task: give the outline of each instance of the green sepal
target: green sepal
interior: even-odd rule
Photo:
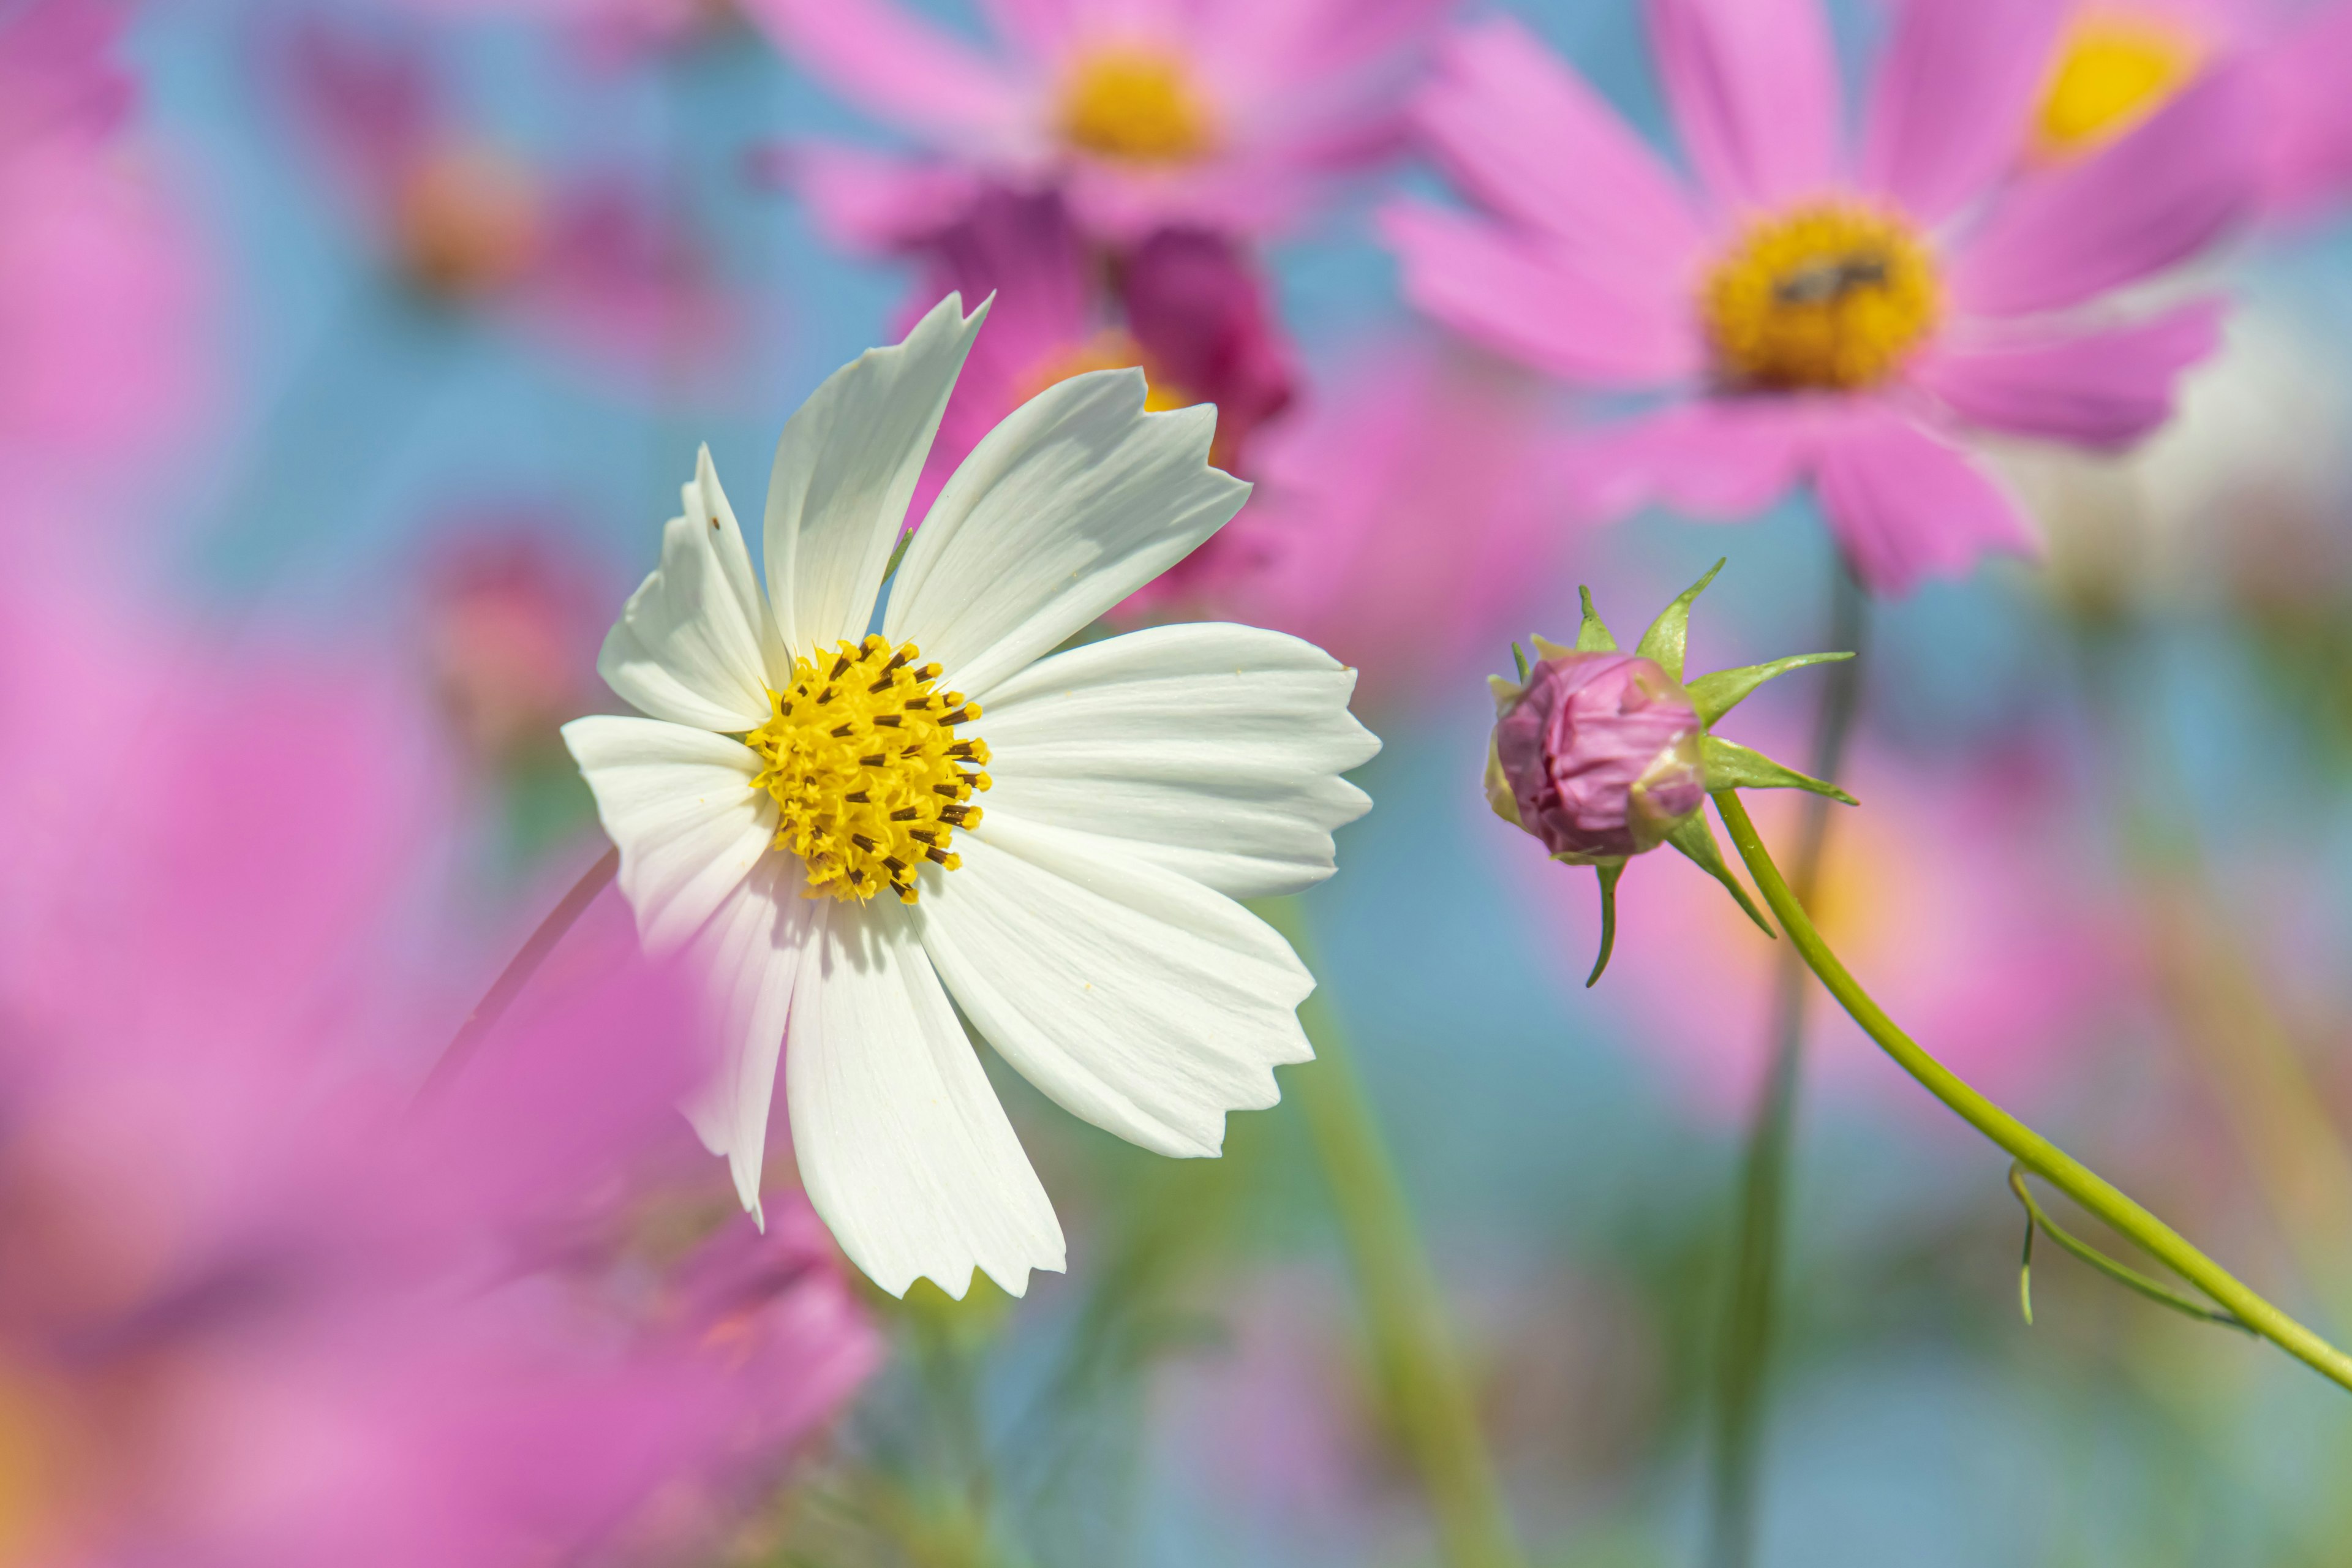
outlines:
[[[1525,654],[1515,640],[1511,645],[1511,652],[1514,659],[1517,679],[1522,688],[1527,683],[1529,674],[1529,665]]]
[[[1727,559],[1720,559],[1693,585],[1665,608],[1643,635],[1635,651],[1638,656],[1654,661],[1677,683],[1682,681],[1689,613],[1696,598],[1724,567]]]
[[[1582,617],[1574,647],[1575,652],[1617,652],[1618,644],[1595,608],[1591,590],[1580,585],[1580,594],[1582,609]]]
[[[1700,743],[1706,786],[1711,793],[1732,788],[1801,788],[1851,805],[1859,804],[1853,797],[1834,784],[1801,773],[1757,752],[1732,742],[1708,735]]]
[[[1710,726],[1765,682],[1797,668],[1853,658],[1850,651],[1788,657],[1763,664],[1710,673],[1689,682],[1686,687],[1702,722]]]
[[[1664,840],[1720,882],[1728,890],[1742,910],[1766,936],[1777,938],[1777,932],[1751,900],[1746,889],[1735,879],[1724,860],[1703,813],[1696,810],[1677,823]]]
[[[1596,865],[1601,894],[1601,926],[1599,952],[1594,965],[1585,984],[1589,990],[1598,982],[1609,963],[1613,948],[1616,926],[1615,891],[1626,864],[1622,860]]]

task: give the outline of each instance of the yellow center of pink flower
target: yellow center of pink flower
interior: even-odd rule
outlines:
[[[2202,40],[2172,18],[2143,10],[2101,7],[2084,11],[2073,21],[2063,40],[2035,120],[2035,151],[2045,159],[2063,159],[2101,145],[2148,117],[2193,77],[2204,54]]]
[[[1941,289],[1932,255],[1907,224],[1891,213],[1857,202],[1835,201],[1804,206],[1753,223],[1708,274],[1702,290],[1703,311],[1720,380],[1729,387],[1776,390],[1862,388],[1888,378],[1935,324],[1941,310]]]
[[[1120,47],[1097,49],[1077,57],[1062,89],[1059,122],[1062,134],[1072,146],[1105,158],[1142,164],[1172,164],[1193,161],[1211,150],[1217,138],[1213,114],[1183,60],[1172,54],[1149,47]]]
[[[919,663],[919,650],[910,642],[893,651],[885,638],[869,635],[862,644],[840,643],[831,657],[798,658],[788,690],[770,693],[772,718],[745,739],[766,765],[751,784],[774,797],[781,814],[772,847],[797,854],[806,866],[807,895],[863,901],[887,887],[907,903],[916,903],[915,869],[927,858],[952,871],[961,862],[948,847],[952,831],[978,825],[982,812],[968,803],[974,790],[990,788],[987,745],[976,737],[959,739],[955,731],[981,715],[981,706],[937,687],[940,666]]]

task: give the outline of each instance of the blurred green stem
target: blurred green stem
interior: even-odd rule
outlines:
[[[1524,1561],[1478,1420],[1467,1377],[1448,1324],[1444,1301],[1370,1100],[1339,1026],[1318,990],[1298,1010],[1318,1059],[1288,1078],[1287,1090],[1305,1116],[1314,1151],[1324,1172],[1366,1311],[1375,1359],[1392,1413],[1427,1492],[1445,1561],[1454,1568],[1518,1568]],[[1312,964],[1301,909],[1292,900],[1261,905],[1263,913]]]
[[[1780,1255],[1809,988],[1801,955],[1785,950],[1776,971],[1772,1049],[1743,1157],[1737,1250],[1718,1352],[1710,1560],[1719,1568],[1746,1568],[1755,1556],[1757,1504]],[[1858,658],[1829,667],[1810,768],[1814,776],[1835,782],[1859,704],[1861,662]],[[1802,901],[1813,900],[1831,823],[1829,799],[1812,795],[1804,800],[1794,880]],[[1840,565],[1834,576],[1828,648],[1859,653],[1866,625],[1866,602],[1852,574]]]
[[[2352,1389],[2352,1359],[2256,1294],[2127,1195],[1977,1091],[1906,1035],[1868,995],[1827,946],[1769,854],[1736,792],[1726,791],[1712,797],[1749,872],[1806,965],[1875,1043],[1922,1086],[2003,1150],[2235,1315],[2243,1324],[2346,1388]]]

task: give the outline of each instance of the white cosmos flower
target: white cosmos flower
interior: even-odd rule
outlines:
[[[975,1266],[1018,1296],[1031,1269],[1064,1267],[1061,1228],[957,1015],[1046,1095],[1086,1121],[1170,1156],[1218,1154],[1226,1111],[1276,1103],[1275,1067],[1312,1057],[1294,1011],[1313,983],[1282,938],[1234,900],[1304,889],[1333,870],[1332,832],[1370,804],[1339,775],[1379,749],[1347,710],[1355,673],[1293,637],[1230,624],[1159,626],[1053,654],[1052,649],[1199,545],[1235,513],[1250,488],[1207,465],[1213,409],[1147,413],[1141,374],[1097,372],[1055,384],[1011,415],[962,463],[912,539],[874,637],[867,635],[897,534],[949,395],[982,317],[950,294],[897,346],[871,351],[831,377],[787,423],[774,458],[764,524],[765,593],[705,449],[654,573],[631,598],[599,657],[600,673],[646,717],[584,717],[563,731],[621,857],[620,883],[650,949],[691,949],[715,981],[726,1060],[686,1111],[755,1215],[779,1056],[793,1148],[808,1196],[856,1264],[894,1294],[925,1275],[961,1297]]]

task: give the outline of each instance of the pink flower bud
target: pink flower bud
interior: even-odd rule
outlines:
[[[1700,745],[1704,731],[1689,694],[1653,660],[1619,651],[1566,653],[1537,663],[1517,697],[1508,697],[1495,728],[1486,782],[1488,797],[1496,814],[1538,837],[1555,858],[1580,863],[1617,861],[1655,847],[1677,822],[1700,807],[1706,792]]]

